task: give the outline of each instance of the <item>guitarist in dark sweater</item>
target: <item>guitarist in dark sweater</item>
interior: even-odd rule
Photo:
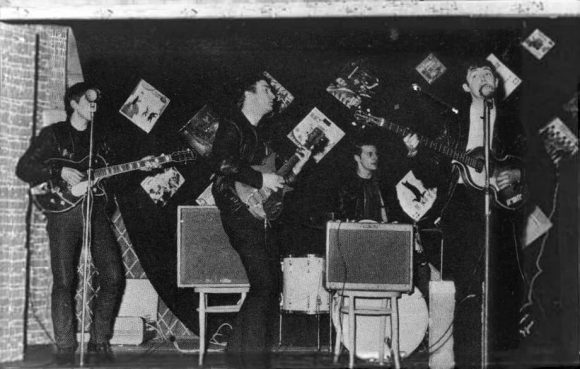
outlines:
[[[16,175],[33,186],[43,182],[54,180],[73,186],[81,182],[85,176],[81,169],[76,169],[64,163],[81,162],[89,153],[90,125],[92,114],[96,109],[98,90],[86,83],[82,82],[69,87],[65,95],[66,121],[55,123],[42,129],[17,164]],[[84,225],[84,200],[66,211],[47,214],[47,224],[53,280],[51,309],[56,346],[55,359],[58,365],[69,365],[74,363],[75,351],[78,345],[76,332],[74,294],[76,287],[77,266],[83,241]],[[119,245],[116,241],[111,228],[111,222],[105,211],[105,196],[94,196],[92,215],[92,230],[91,255],[96,268],[100,289],[95,301],[93,322],[90,331],[90,338],[87,348],[87,363],[105,363],[115,361],[109,342],[112,336],[116,310],[124,287],[124,273]],[[103,142],[95,143],[95,154],[101,157],[111,158],[111,149]],[[66,159],[61,161],[52,159]]]
[[[232,246],[238,253],[245,268],[250,284],[250,290],[234,322],[233,331],[227,346],[228,357],[234,367],[257,368],[271,368],[269,353],[273,330],[277,317],[279,302],[279,279],[280,267],[279,256],[274,248],[267,244],[268,225],[266,219],[260,219],[250,212],[250,207],[245,198],[241,198],[236,189],[237,184],[243,184],[265,193],[281,191],[285,184],[291,184],[311,155],[311,151],[304,148],[297,150],[298,160],[286,177],[273,172],[257,170],[257,167],[264,163],[271,152],[257,129],[262,119],[273,111],[275,100],[271,87],[264,77],[258,73],[238,82],[239,94],[237,107],[233,109],[229,117],[224,117],[220,122],[212,148],[213,161],[215,165],[216,176],[212,192],[221,215],[222,224]]]
[[[484,212],[484,192],[474,188],[464,168],[454,165],[448,201],[442,212],[441,220],[444,242],[443,279],[453,279],[456,289],[456,301],[453,331],[455,359],[459,368],[479,366],[481,357],[481,341],[482,285],[484,274],[485,219]],[[517,250],[523,216],[522,212],[493,206],[492,199],[490,262],[489,349],[491,359],[494,351],[513,349],[517,346],[518,309],[521,298],[521,279],[518,273]],[[476,61],[467,66],[462,87],[464,92],[470,95],[470,103],[464,109],[457,126],[459,130],[453,139],[461,145],[458,149],[467,151],[483,146],[483,107],[486,100],[492,103],[490,116],[492,153],[497,157],[509,155],[522,157],[525,153],[523,132],[518,119],[510,119],[498,106],[499,79],[492,65],[486,61]],[[493,179],[500,190],[523,182],[523,167],[508,166],[497,170]],[[413,136],[404,139],[411,156],[417,152],[419,141]]]

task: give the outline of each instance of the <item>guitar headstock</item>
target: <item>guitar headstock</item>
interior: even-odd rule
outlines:
[[[191,149],[187,149],[185,150],[177,151],[170,154],[169,154],[171,161],[176,162],[185,162],[193,160],[195,160],[197,156],[196,152],[195,154]]]
[[[371,115],[369,112],[367,112],[360,110],[356,110],[354,113],[354,117],[357,122],[363,125],[369,125],[382,127],[385,123],[385,119]]]

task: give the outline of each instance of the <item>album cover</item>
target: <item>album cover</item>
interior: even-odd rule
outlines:
[[[163,112],[170,102],[168,98],[144,80],[140,80],[136,87],[120,109],[119,112],[141,129],[147,133],[149,133]]]
[[[333,122],[329,119],[319,110],[315,107],[311,111],[287,136],[296,146],[304,145],[313,131],[317,128],[324,133],[326,143],[323,149],[312,156],[317,163],[344,137],[345,133]]]
[[[504,88],[504,99],[506,98],[521,84],[522,80],[506,66],[492,53],[486,58],[494,67],[497,73],[502,80]]]
[[[431,84],[444,73],[447,69],[433,53],[430,53],[416,68],[417,72],[430,84]]]
[[[211,153],[212,148],[216,133],[219,126],[219,120],[218,116],[212,108],[208,105],[204,105],[179,131],[179,133],[188,143],[191,147],[204,157],[208,157]]]
[[[163,172],[147,177],[141,182],[141,186],[153,201],[156,204],[162,206],[166,205],[167,201],[172,197],[183,184],[186,181],[179,171],[174,167],[168,167]]]
[[[522,46],[527,50],[535,57],[540,60],[547,54],[549,50],[555,46],[555,42],[537,28],[531,35],[522,42]]]
[[[364,99],[371,99],[375,94],[376,89],[379,87],[379,79],[366,67],[362,61],[354,61],[347,64],[341,71],[334,81],[330,83],[326,90],[348,108],[359,108]]]
[[[267,79],[271,86],[272,86],[273,92],[276,96],[277,104],[275,108],[276,113],[280,113],[284,111],[294,100],[294,96],[277,80],[268,72],[264,70],[263,74]]]
[[[543,140],[546,151],[554,163],[557,164],[563,159],[569,158],[578,152],[578,139],[574,134],[560,119],[556,117],[549,123],[538,131]]]
[[[437,188],[425,188],[423,182],[417,179],[413,171],[409,171],[396,185],[397,198],[402,209],[407,215],[415,221],[419,221],[432,207],[437,197]]]

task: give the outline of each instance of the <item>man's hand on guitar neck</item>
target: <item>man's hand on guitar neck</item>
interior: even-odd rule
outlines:
[[[419,140],[417,134],[412,133],[414,134],[407,134],[403,139],[403,140],[408,151],[408,157],[413,157],[417,154],[418,150]]]
[[[154,169],[158,169],[161,168],[161,162],[160,164],[158,160],[151,160],[155,158],[154,157],[153,155],[149,155],[142,158],[141,161],[146,161],[145,163],[145,167],[144,167],[139,170],[146,171],[150,171]]]
[[[311,150],[307,149],[308,148],[301,146],[296,152],[300,159],[296,165],[294,166],[293,170],[292,170],[295,175],[298,175],[301,171],[303,167],[309,159],[310,158],[312,153]]]
[[[285,183],[285,181],[283,177],[275,173],[262,173],[262,177],[263,181],[262,188],[266,188],[273,191],[276,191],[283,188]]]
[[[81,172],[73,168],[67,167],[63,167],[61,171],[61,178],[66,181],[69,185],[74,186],[81,182],[83,180],[84,176]]]
[[[497,174],[496,181],[497,185],[500,190],[506,188],[512,184],[521,181],[521,171],[518,169],[509,169],[501,172]]]

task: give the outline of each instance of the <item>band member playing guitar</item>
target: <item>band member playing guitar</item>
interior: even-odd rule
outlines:
[[[443,264],[443,277],[454,281],[456,286],[456,300],[454,328],[455,359],[458,367],[468,367],[479,366],[481,351],[481,314],[482,284],[484,273],[485,220],[484,209],[484,193],[474,186],[464,166],[456,165],[453,172],[450,196],[441,218],[445,248]],[[492,219],[490,268],[491,272],[489,320],[490,339],[489,346],[493,357],[494,350],[507,350],[517,345],[518,308],[521,298],[521,280],[519,276],[516,255],[520,226],[523,216],[520,211],[506,210],[509,206],[493,208]],[[499,80],[492,65],[486,61],[475,61],[466,66],[462,89],[470,98],[458,123],[461,130],[454,140],[462,145],[459,149],[471,152],[482,146],[484,141],[483,108],[486,101],[492,102],[490,125],[491,148],[496,157],[508,155],[521,158],[525,151],[523,132],[516,115],[510,119],[508,115],[512,111],[502,111],[498,103]],[[523,167],[507,166],[492,173],[492,180],[498,191],[524,182]],[[411,157],[421,148],[417,134],[403,138]],[[517,195],[511,195],[505,205],[520,203],[522,198]]]
[[[249,212],[259,201],[254,200],[282,191],[284,186],[293,182],[311,155],[309,148],[299,148],[290,170],[282,172],[260,171],[252,167],[262,164],[270,151],[258,132],[257,126],[264,117],[273,111],[275,97],[269,84],[262,74],[256,74],[240,82],[237,105],[228,117],[221,120],[216,135],[212,150],[217,175],[212,190],[217,205],[220,210],[222,224],[232,246],[238,253],[245,268],[250,284],[250,290],[234,322],[233,331],[227,346],[228,356],[233,366],[247,368],[270,368],[268,349],[273,341],[272,330],[277,319],[279,288],[279,255],[266,242],[268,216],[261,220],[261,212]],[[248,196],[240,196],[240,184],[252,187],[255,191],[260,191],[260,195],[248,202]]]
[[[84,180],[86,174],[79,168],[67,163],[81,163],[89,154],[91,124],[98,96],[98,90],[85,82],[75,84],[68,89],[65,96],[66,120],[43,128],[17,164],[16,173],[18,177],[34,186],[49,181],[66,183],[71,187],[76,186]],[[70,365],[74,363],[76,349],[78,345],[76,333],[74,295],[78,261],[83,240],[84,222],[84,202],[80,200],[60,212],[47,212],[47,224],[53,280],[52,293],[52,317],[56,347],[55,360],[57,365]],[[111,338],[117,305],[123,292],[124,280],[124,273],[119,246],[112,232],[110,220],[105,212],[105,196],[95,196],[92,211],[92,233],[91,252],[94,264],[98,272],[97,276],[100,288],[95,301],[93,322],[90,331],[90,338],[87,348],[87,362],[92,363],[111,363],[114,359],[109,343]],[[108,145],[102,141],[95,144],[95,157],[105,158],[111,156],[111,151]],[[141,168],[147,170],[157,166],[155,162],[149,162]]]

